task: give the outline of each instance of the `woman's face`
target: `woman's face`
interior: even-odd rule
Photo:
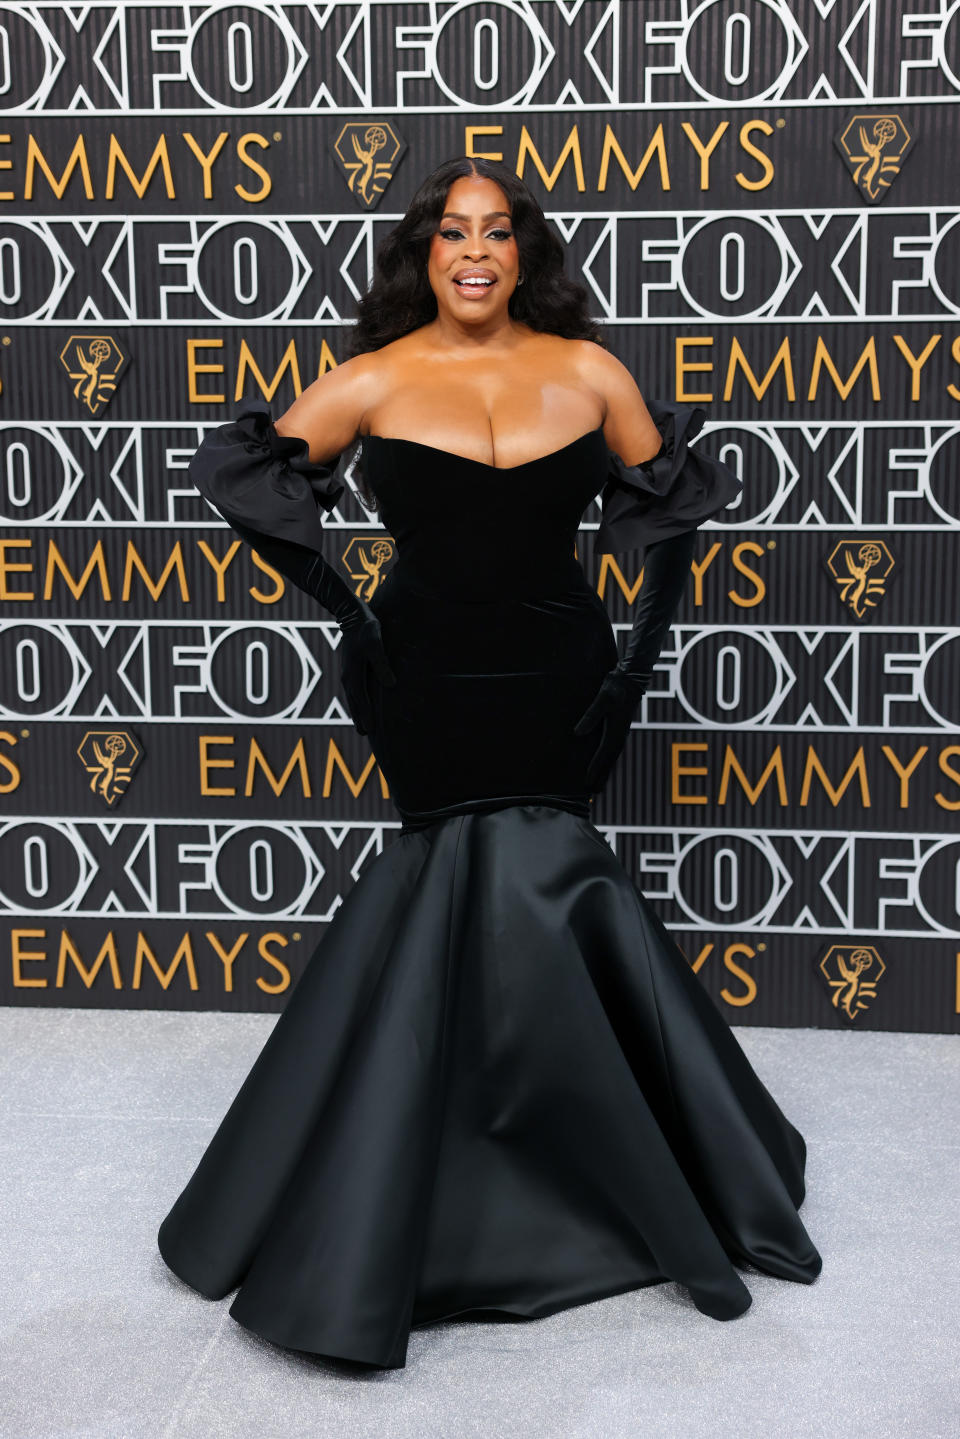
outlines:
[[[503,318],[518,278],[519,254],[510,219],[509,202],[500,187],[487,177],[459,177],[449,188],[442,217],[431,239],[428,262],[428,276],[440,310],[463,324],[484,323]]]

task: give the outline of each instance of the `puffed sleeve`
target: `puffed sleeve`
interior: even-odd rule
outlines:
[[[645,399],[648,409],[663,439],[661,450],[651,461],[628,467],[616,453],[608,449],[608,476],[601,492],[602,518],[595,545],[596,553],[615,553],[646,548],[649,544],[692,530],[740,497],[742,485],[733,471],[717,459],[690,448],[690,442],[699,432],[706,416],[703,408]]]
[[[275,542],[268,547],[274,557],[289,545],[292,555],[322,551],[322,512],[334,509],[346,487],[344,481],[334,476],[341,454],[324,463],[310,462],[306,439],[278,434],[273,425],[269,407],[263,400],[244,401],[233,419],[208,433],[189,462],[188,474],[192,483],[244,540],[257,548],[258,539]]]

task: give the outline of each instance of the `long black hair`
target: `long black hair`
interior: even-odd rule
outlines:
[[[603,330],[588,313],[589,293],[585,287],[564,272],[565,249],[549,225],[539,203],[525,183],[504,164],[482,158],[454,157],[442,163],[421,182],[400,222],[383,238],[375,252],[373,282],[357,303],[356,318],[348,353],[349,357],[376,350],[431,322],[439,311],[427,272],[429,247],[444,212],[449,189],[457,178],[480,176],[494,181],[506,195],[519,254],[519,269],[525,283],[514,290],[507,303],[510,317],[534,330],[573,339],[589,339],[604,347]],[[372,510],[379,506],[362,479],[358,445],[352,474],[363,503]]]
[[[603,342],[600,327],[589,317],[587,288],[564,273],[565,250],[528,186],[504,164],[480,158],[457,157],[447,160],[425,178],[413,196],[404,217],[382,240],[376,252],[373,283],[357,304],[357,319],[349,350],[350,356],[373,351],[430,322],[437,316],[437,302],[427,275],[428,249],[444,212],[449,189],[458,178],[479,176],[493,180],[506,194],[519,254],[519,267],[525,283],[513,291],[508,303],[509,316],[535,330]]]

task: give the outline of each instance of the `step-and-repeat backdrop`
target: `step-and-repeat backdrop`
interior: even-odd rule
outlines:
[[[702,981],[732,1023],[949,1031],[960,1025],[960,200],[960,4],[951,0],[327,0],[306,4],[39,3],[0,6],[0,1002],[11,1004],[279,1011],[342,898],[399,824],[382,774],[344,709],[335,660],[336,625],[256,560],[188,485],[185,466],[202,435],[247,396],[266,397],[277,412],[347,353],[353,305],[370,280],[373,250],[429,169],[456,153],[490,156],[516,169],[537,195],[609,339],[646,394],[705,405],[703,444],[743,474],[743,501],[700,532],[693,578],[613,787],[595,803],[595,821],[668,925]],[[394,544],[349,490],[328,523],[329,555],[368,598],[396,558]],[[593,556],[597,510],[585,514],[578,553],[618,625],[628,627],[640,561]]]

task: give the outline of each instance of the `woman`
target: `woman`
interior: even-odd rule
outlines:
[[[404,1366],[410,1327],[464,1314],[534,1316],[669,1279],[685,1285],[702,1313],[729,1320],[751,1303],[734,1263],[809,1284],[822,1264],[796,1212],[804,1196],[805,1143],[771,1098],[667,931],[590,820],[590,804],[621,752],[688,577],[697,525],[732,502],[740,486],[727,468],[686,448],[702,412],[646,405],[629,371],[605,349],[586,312],[586,292],[563,275],[563,250],[526,187],[501,164],[456,158],[429,175],[378,254],[374,285],[361,303],[353,354],[271,423],[268,407],[255,401],[205,439],[190,466],[194,483],[245,541],[339,620],[342,682],[356,730],[368,735],[403,826],[347,894],[196,1170],[159,1230],[166,1264],[202,1294],[219,1298],[240,1286],[229,1313],[261,1336],[285,1346],[387,1368]],[[344,493],[336,462],[360,438],[371,495],[398,547],[398,560],[367,604],[323,559],[321,515]],[[625,655],[574,553],[580,518],[601,493],[600,552],[644,549],[644,581]]]

